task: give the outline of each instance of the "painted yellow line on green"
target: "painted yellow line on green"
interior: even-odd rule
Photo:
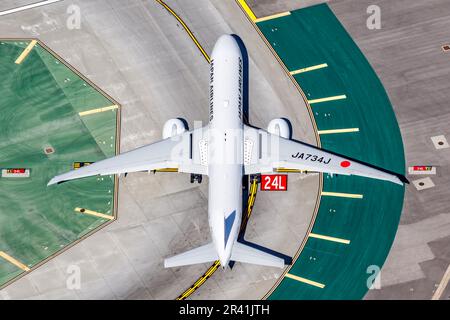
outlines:
[[[293,75],[299,74],[303,73],[320,69],[328,67],[328,64],[326,63],[322,63],[324,64],[321,64],[304,68],[292,71],[290,71],[290,74]]]
[[[349,198],[362,199],[363,197],[363,195],[361,194],[354,194],[346,193],[328,192],[322,191],[321,194],[323,196],[329,196],[338,197]]]
[[[317,99],[308,100],[309,104],[321,103],[324,102],[340,100],[346,99],[348,97],[345,95],[336,95],[338,96],[333,96]]]
[[[12,257],[6,253],[2,251],[0,251],[0,257],[6,260],[12,264],[26,272],[30,271],[30,268],[16,259]]]
[[[324,284],[320,283],[304,278],[288,273],[284,276],[286,277],[297,281],[311,285],[322,289],[326,286]]]
[[[16,60],[15,63],[17,64],[21,64],[29,54],[33,48],[34,48],[37,43],[37,40],[32,40],[29,44],[24,50],[21,54]]]
[[[310,237],[324,240],[341,243],[346,244],[350,244],[350,240],[333,237],[323,235],[312,233],[310,233],[309,236]]]
[[[111,105],[113,106],[109,106],[95,109],[93,109],[81,112],[79,112],[79,116],[84,116],[99,113],[112,110],[118,109],[118,105]]]
[[[111,220],[114,219],[114,216],[108,215],[94,211],[82,208],[78,208],[78,207],[73,210],[75,211],[84,214],[95,216],[100,218],[105,219]]]
[[[432,300],[439,300],[441,297],[447,286],[450,279],[450,265],[449,265],[441,281],[432,298]]]
[[[346,133],[359,132],[359,128],[343,128],[345,129],[341,129],[323,130],[319,130],[318,133],[319,135],[328,134],[333,134]]]
[[[284,12],[268,16],[256,19],[254,22],[257,23],[274,19],[290,15],[291,14],[288,10],[287,12]]]
[[[245,12],[252,21],[258,20],[257,19],[255,15],[248,5],[245,0],[238,0],[239,5],[240,5]]]

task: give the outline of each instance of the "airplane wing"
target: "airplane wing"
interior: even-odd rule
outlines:
[[[156,142],[110,158],[96,162],[88,166],[59,175],[50,180],[48,185],[58,184],[66,181],[90,176],[119,174],[132,172],[156,170],[156,169],[177,168],[179,172],[202,174],[207,174],[207,161],[201,157],[206,153],[201,150],[204,145],[205,138],[204,137],[208,131],[208,127],[204,127],[183,133],[173,137]]]
[[[269,173],[273,173],[280,169],[293,169],[316,172],[323,172],[333,174],[350,175],[354,175],[388,181],[401,185],[408,181],[403,176],[370,166],[360,162],[340,156],[300,142],[283,138],[272,134],[264,130],[246,126],[244,134],[244,168],[245,174]]]

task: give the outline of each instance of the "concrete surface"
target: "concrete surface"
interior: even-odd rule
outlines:
[[[317,4],[327,2],[330,0],[282,0],[284,1],[276,0],[246,0],[247,3],[252,9],[257,18],[260,18],[278,13],[308,7]]]
[[[430,165],[437,166],[437,174],[431,178],[435,184],[433,188],[418,191],[412,184],[407,189],[405,202],[400,225],[394,244],[381,273],[381,289],[369,291],[365,299],[430,299],[441,282],[445,272],[450,264],[450,228],[449,224],[450,210],[449,168],[450,160],[450,149],[436,149],[431,138],[442,135],[450,139],[450,115],[448,106],[450,79],[450,53],[444,53],[440,47],[450,43],[450,3],[444,0],[356,0],[306,1],[248,0],[249,4],[258,18],[284,11],[293,10],[327,1],[335,14],[360,48],[379,76],[393,104],[402,134],[406,154],[407,166],[420,165]],[[369,30],[365,24],[369,16],[366,12],[369,5],[379,5],[381,12],[381,30]],[[448,284],[440,299],[450,299]],[[407,176],[411,181],[424,176]]]
[[[402,132],[408,165],[438,165],[438,173],[432,177],[436,187],[420,191],[410,186],[407,191],[403,215],[396,240],[381,274],[381,289],[369,291],[365,299],[430,299],[441,280],[450,262],[449,193],[449,149],[435,150],[430,137],[440,135],[450,138],[448,105],[450,53],[442,53],[441,45],[450,42],[450,3],[445,0],[335,0],[328,3],[364,53],[381,79],[393,103]],[[133,5],[125,5],[118,1],[75,1],[83,10],[82,30],[68,31],[64,26],[66,3],[0,18],[0,28],[4,36],[38,36],[60,54],[124,105],[122,143],[124,151],[159,138],[160,125],[169,117],[184,116],[192,123],[192,119],[206,120],[207,92],[207,66],[184,33],[165,12],[150,2],[140,1]],[[119,220],[110,226],[1,292],[2,298],[172,298],[193,281],[205,268],[197,267],[163,271],[161,264],[162,257],[189,248],[202,242],[203,235],[198,231],[205,227],[206,184],[199,187],[188,184],[187,177],[163,174],[150,178],[135,174],[120,183]],[[168,1],[188,22],[208,51],[212,48],[215,36],[225,30],[238,32],[246,42],[251,58],[251,122],[261,126],[283,111],[289,116],[294,116],[292,107],[298,99],[278,71],[278,67],[240,15],[228,7],[235,5],[215,0],[210,4],[206,1],[196,1],[195,8],[186,1]],[[221,283],[215,279],[230,277],[237,281],[248,280],[237,272],[215,276],[194,297],[240,297],[255,289],[230,281]],[[248,234],[270,241],[263,232],[270,227],[270,210],[265,205],[277,206],[274,194],[259,194]],[[279,2],[255,0],[254,13],[259,16],[300,8],[304,1]],[[85,265],[81,290],[65,290],[66,267],[74,263]],[[373,4],[381,6],[382,30],[366,29],[367,7]],[[251,269],[244,265],[235,271],[250,272],[254,286],[276,275],[276,271]],[[194,195],[188,211],[175,202],[167,209],[166,199],[177,198],[176,192]],[[292,191],[293,187],[304,188],[302,184],[294,182],[286,198],[293,207],[301,204]],[[440,299],[449,299],[449,286]],[[266,108],[255,115],[255,108]],[[178,90],[165,91],[169,86]],[[296,117],[298,123],[305,119]]]
[[[450,188],[450,153],[449,149],[435,149],[430,137],[441,135],[450,136],[449,122],[450,116],[448,105],[450,82],[450,54],[442,52],[441,46],[450,42],[450,3],[445,0],[384,0],[380,1],[366,0],[359,1],[335,0],[329,3],[331,8],[369,60],[383,83],[393,104],[402,133],[406,156],[407,166],[420,165],[437,165],[437,175],[431,177],[436,187],[419,191],[411,184],[407,189],[405,203],[399,228],[393,247],[381,273],[381,289],[369,291],[365,299],[431,299],[445,272],[450,263]],[[369,5],[378,5],[381,10],[381,30],[369,30],[366,26],[366,10]],[[408,176],[411,181],[424,176]],[[450,299],[448,291],[440,299]]]
[[[1,37],[38,37],[67,61],[122,104],[121,152],[126,151],[159,139],[164,122],[170,118],[184,117],[192,127],[194,120],[206,121],[208,116],[208,65],[176,20],[154,1],[81,0],[63,2],[6,16],[0,18]],[[205,271],[208,265],[201,265],[170,269],[163,269],[163,259],[210,241],[207,223],[207,178],[202,185],[191,185],[187,175],[165,174],[150,175],[137,173],[120,180],[118,220],[112,224],[0,292],[3,299],[173,299],[189,286]],[[187,23],[209,53],[218,35],[235,32],[243,38],[250,56],[250,121],[257,126],[265,127],[272,118],[283,116],[289,118],[293,125],[295,138],[315,143],[311,122],[300,95],[233,1],[167,1]],[[306,177],[292,176],[287,194],[259,193],[245,239],[289,255],[296,253],[312,216],[318,185],[318,176],[310,175]],[[261,298],[275,282],[282,270],[236,264],[232,272],[219,270],[193,298]],[[78,5],[81,10],[81,29],[69,30],[66,25],[68,5]],[[72,280],[71,266],[79,267],[81,272],[81,288],[70,290],[66,284]],[[23,2],[10,1],[0,9],[7,9]]]

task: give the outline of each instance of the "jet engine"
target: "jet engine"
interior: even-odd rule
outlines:
[[[280,136],[284,138],[289,139],[291,138],[291,131],[290,126],[287,120],[281,118],[277,118],[272,120],[271,120],[268,125],[267,130],[269,133]]]
[[[178,119],[170,119],[164,124],[162,134],[162,138],[165,139],[184,133],[187,129],[185,124],[182,120]]]

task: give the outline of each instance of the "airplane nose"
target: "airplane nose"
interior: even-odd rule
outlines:
[[[230,55],[232,56],[236,55],[240,55],[240,49],[238,44],[235,38],[231,35],[226,34],[221,36],[220,36],[215,45],[211,56],[226,55],[226,56]]]

